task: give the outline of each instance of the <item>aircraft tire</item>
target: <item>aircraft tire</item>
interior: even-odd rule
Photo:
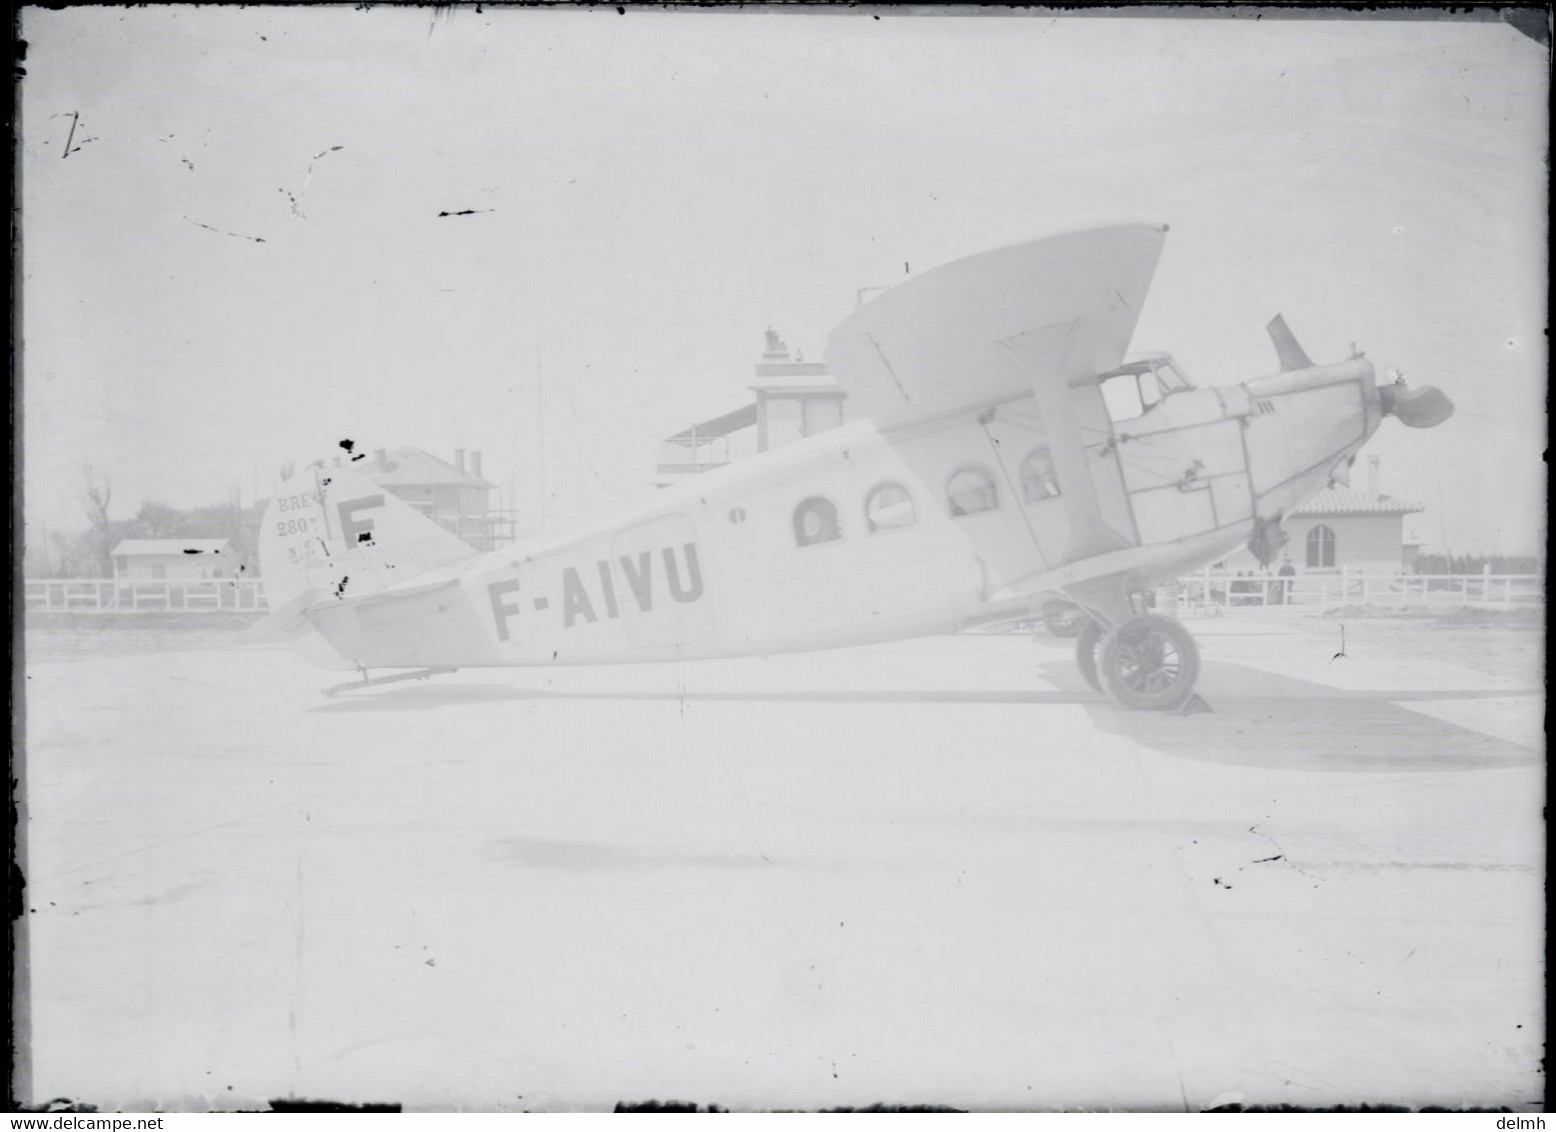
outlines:
[[[1164,710],[1179,706],[1191,696],[1200,671],[1199,651],[1193,637],[1178,621],[1159,615],[1149,614],[1131,618],[1106,635],[1097,650],[1096,661],[1104,691],[1119,705],[1141,710]]]
[[[1104,691],[1099,676],[1097,662],[1098,646],[1103,636],[1103,626],[1095,620],[1088,618],[1082,627],[1076,641],[1076,663],[1082,677],[1094,691]]]

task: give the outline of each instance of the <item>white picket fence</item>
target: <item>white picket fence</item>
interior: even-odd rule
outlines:
[[[1352,573],[1300,574],[1292,578],[1226,575],[1207,571],[1179,580],[1175,597],[1181,612],[1190,613],[1232,608],[1321,611],[1348,605],[1404,609],[1486,607],[1503,609],[1538,604],[1544,600],[1544,577],[1534,574],[1417,575]],[[189,581],[126,581],[82,579],[26,580],[25,599],[28,611],[83,613],[264,611],[268,608],[260,579],[220,579]]]
[[[90,579],[52,579],[48,580],[27,580],[24,585],[26,607],[28,611],[83,613],[263,611],[267,609],[262,581],[258,579],[220,579],[175,581],[133,581]]]
[[[1293,577],[1241,576],[1205,571],[1180,580],[1178,599],[1187,611],[1238,608],[1322,611],[1349,605],[1396,609],[1512,608],[1537,604],[1544,601],[1544,577],[1537,574],[1388,574],[1343,570],[1333,573],[1300,573]]]

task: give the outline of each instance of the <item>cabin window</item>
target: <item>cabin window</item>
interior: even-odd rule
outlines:
[[[1049,450],[1045,448],[1039,448],[1030,453],[1021,464],[1020,475],[1024,503],[1033,503],[1061,495],[1060,489]]]
[[[794,511],[793,524],[796,546],[803,547],[837,540],[842,537],[836,507],[831,501],[821,497],[811,497],[801,502]]]
[[[997,487],[992,475],[982,467],[970,466],[959,470],[952,475],[948,483],[947,491],[950,513],[954,516],[965,516],[997,509],[999,505]]]
[[[1335,566],[1335,535],[1332,529],[1325,525],[1318,525],[1311,529],[1306,536],[1306,565],[1310,568],[1329,568]]]
[[[899,529],[916,525],[916,514],[912,498],[904,487],[895,483],[883,483],[872,490],[867,498],[865,506],[868,533],[884,530]]]

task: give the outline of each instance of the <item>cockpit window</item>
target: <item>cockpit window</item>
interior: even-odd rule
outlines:
[[[1136,374],[1121,374],[1102,380],[1101,389],[1110,419],[1116,423],[1137,418],[1159,399],[1159,392],[1155,387],[1154,375],[1149,377],[1154,398],[1148,403],[1142,393],[1141,376]]]
[[[1176,363],[1169,359],[1165,359],[1152,364],[1161,386],[1164,395],[1180,390],[1193,388],[1192,384],[1177,367]]]
[[[1115,423],[1134,419],[1144,414],[1172,393],[1193,387],[1169,358],[1155,358],[1127,364],[1099,377],[1100,388],[1110,417]]]

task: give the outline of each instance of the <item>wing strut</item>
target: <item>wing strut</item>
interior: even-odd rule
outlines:
[[[1112,551],[1131,548],[1134,544],[1107,525],[1103,518],[1066,374],[1063,370],[1043,375],[1027,367],[1006,341],[998,345],[1016,368],[1027,376],[1041,413],[1050,454],[1061,489],[1060,495],[1070,527],[1070,538],[1060,561],[1069,563]],[[1072,322],[1049,328],[1062,345],[1057,354],[1061,357],[1075,356],[1072,346],[1080,323]]]

